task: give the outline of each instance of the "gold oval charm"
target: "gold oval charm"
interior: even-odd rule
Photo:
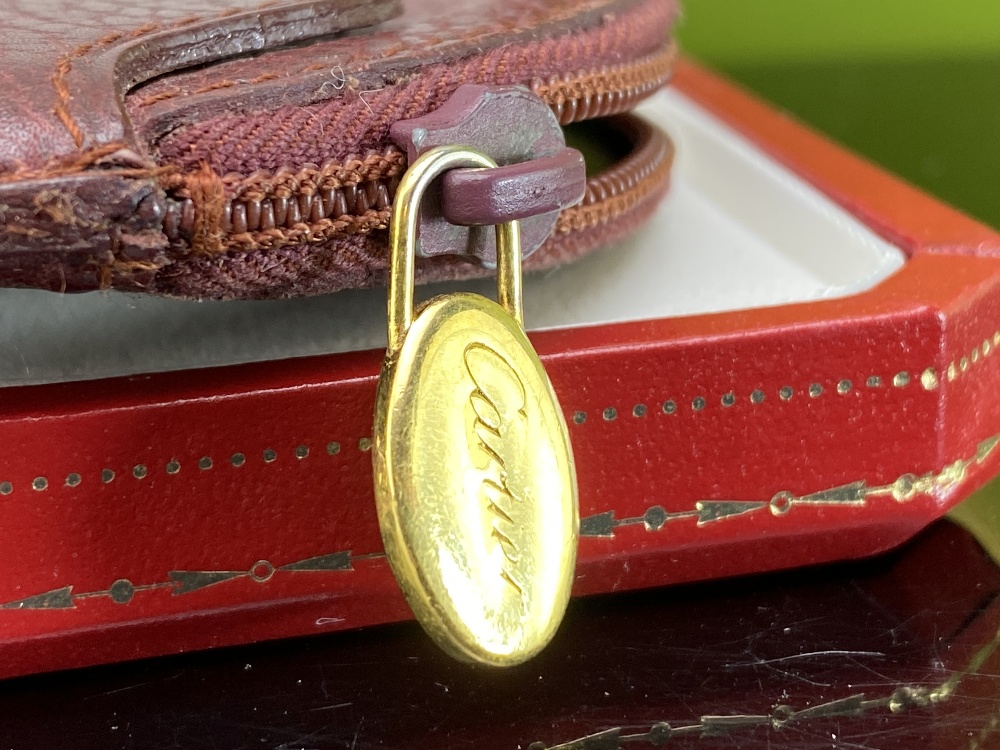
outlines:
[[[578,524],[575,479],[565,424],[548,380],[524,333],[508,313],[491,301],[473,294],[458,294],[433,300],[411,326],[399,355],[383,372],[378,402],[385,405],[375,431],[376,496],[381,529],[389,560],[416,618],[443,648],[459,658],[497,665],[517,665],[539,652],[554,635],[568,602],[575,560]]]
[[[497,226],[499,304],[478,295],[463,293],[437,297],[412,320],[413,264],[420,196],[431,180],[447,168],[496,166],[485,155],[463,147],[440,147],[418,158],[405,174],[397,190],[391,226],[392,253],[389,286],[389,345],[377,393],[373,454],[377,510],[387,558],[416,617],[440,646],[460,659],[498,666],[517,665],[539,652],[553,637],[567,606],[573,578],[579,525],[575,472],[566,425],[551,384],[522,328],[518,223]]]

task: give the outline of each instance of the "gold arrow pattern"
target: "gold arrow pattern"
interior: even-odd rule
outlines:
[[[9,610],[31,610],[64,609],[73,607],[72,587],[68,586],[56,590],[0,605],[0,609]]]
[[[259,584],[265,584],[277,573],[294,574],[340,572],[353,570],[353,561],[384,558],[384,553],[372,553],[354,556],[350,551],[341,551],[290,563],[277,568],[267,560],[260,560],[245,570],[208,570],[204,571],[174,570],[168,572],[166,581],[137,585],[126,579],[118,579],[106,590],[78,593],[73,592],[73,586],[67,586],[0,605],[0,610],[61,610],[74,609],[78,600],[87,598],[106,597],[116,604],[122,605],[130,603],[138,592],[167,588],[173,596],[183,596],[238,579],[249,579]]]
[[[698,500],[692,510],[668,511],[658,504],[648,508],[642,516],[618,519],[612,510],[581,519],[580,532],[581,537],[613,538],[617,528],[640,525],[650,532],[659,532],[669,523],[683,519],[695,519],[698,527],[741,516],[759,513],[767,508],[774,517],[783,517],[797,507],[808,506],[825,506],[838,508],[865,507],[872,498],[890,497],[899,503],[905,503],[920,495],[937,495],[946,493],[965,480],[969,468],[986,460],[1000,443],[1000,434],[980,442],[973,457],[952,462],[940,471],[917,475],[912,473],[903,474],[890,484],[872,487],[862,480],[802,495],[780,490],[769,500]]]

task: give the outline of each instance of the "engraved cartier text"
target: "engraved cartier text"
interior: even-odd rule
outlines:
[[[488,476],[481,481],[482,496],[493,518],[490,534],[502,551],[504,563],[500,576],[522,595],[523,586],[516,566],[521,561],[521,551],[513,535],[516,528],[516,506],[524,500],[510,488],[505,443],[515,438],[511,433],[524,428],[526,395],[524,385],[511,365],[493,349],[482,343],[472,343],[466,347],[464,355],[465,367],[475,386],[469,400],[475,416],[473,429],[476,446],[486,454],[488,464],[485,470]]]

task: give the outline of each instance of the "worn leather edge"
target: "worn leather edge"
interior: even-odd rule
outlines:
[[[162,219],[166,209],[166,196],[153,177],[138,178],[114,173],[90,173],[44,178],[0,186],[0,275],[11,285],[26,285],[59,292],[113,287],[118,280],[135,289],[142,289],[151,283],[156,272],[168,263],[168,242],[162,231]]]
[[[127,92],[141,82],[182,69],[204,65],[251,52],[257,52],[325,35],[376,24],[401,12],[401,0],[325,0],[313,0],[284,7],[261,7],[247,12],[237,8],[205,18],[190,18],[162,26],[151,24],[127,32],[115,31],[91,43],[81,45],[60,57],[52,77],[58,96],[56,114],[70,133],[78,148],[83,151],[115,141],[126,141],[139,151],[143,148],[134,140],[124,101]]]

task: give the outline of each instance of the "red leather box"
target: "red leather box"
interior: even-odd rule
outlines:
[[[577,460],[583,526],[575,592],[580,595],[737,575],[875,554],[904,541],[996,473],[1000,456],[1000,236],[878,170],[690,63],[684,63],[670,92],[646,107],[678,137],[678,174],[665,207],[634,241],[529,283],[525,306],[534,341],[565,409]],[[384,300],[381,292],[346,293],[327,300],[209,305],[112,297],[67,298],[8,290],[0,296],[7,331],[0,397],[0,546],[6,553],[0,588],[0,675],[5,676],[376,624],[410,617],[381,551],[371,484],[370,435]]]

